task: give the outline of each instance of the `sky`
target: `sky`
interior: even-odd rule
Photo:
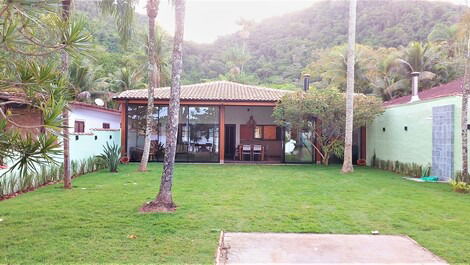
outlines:
[[[253,20],[258,22],[266,18],[278,16],[307,8],[314,4],[315,0],[186,0],[186,7],[185,32],[185,40],[188,40],[200,43],[210,43],[217,39],[217,37],[233,33],[241,28],[236,24],[240,19]],[[174,30],[174,13],[170,5],[168,0],[160,0],[160,8],[157,20],[160,25],[168,32],[172,34]],[[136,11],[146,15],[145,6],[145,0],[140,0]],[[447,0],[447,1],[462,4],[468,0]]]
[[[291,12],[301,10],[313,5],[313,0],[216,0],[187,0],[186,7],[185,36],[185,40],[195,41],[201,43],[208,43],[212,42],[219,36],[226,35],[237,31],[241,28],[236,24],[241,18],[251,20],[258,22],[263,19],[270,17],[282,15]],[[157,19],[159,24],[169,33],[173,33],[174,29],[174,13],[167,0],[161,0],[159,13]],[[145,8],[145,0],[140,0],[138,12],[146,15]]]

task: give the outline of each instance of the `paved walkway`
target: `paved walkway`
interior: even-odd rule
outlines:
[[[291,264],[330,264],[349,263],[362,264],[366,263],[371,264],[447,264],[446,262],[422,247],[408,237],[404,236],[374,235],[345,235],[321,234],[275,233],[224,233],[222,243],[223,247],[219,248],[220,252],[218,264],[268,264],[272,263]]]

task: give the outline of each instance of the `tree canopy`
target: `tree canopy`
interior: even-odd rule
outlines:
[[[334,154],[341,158],[343,153],[345,129],[346,108],[345,99],[345,94],[334,88],[328,88],[324,89],[311,89],[307,93],[303,92],[290,93],[284,96],[274,109],[273,116],[277,124],[286,128],[304,130],[313,132],[311,138],[312,146],[319,152],[324,164],[328,164],[330,155]],[[375,117],[383,112],[381,100],[374,96],[369,96],[362,94],[355,94],[354,99],[354,128],[358,128],[373,120]]]

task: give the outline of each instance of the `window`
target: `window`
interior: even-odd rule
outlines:
[[[84,133],[85,127],[85,122],[83,121],[75,121],[74,128],[74,132],[77,133]]]
[[[103,123],[102,126],[103,129],[110,129],[110,124],[108,123]]]
[[[254,139],[263,139],[263,128],[264,126],[257,125],[256,127],[255,125],[254,135]]]
[[[273,125],[256,125],[254,128],[254,134],[253,138],[259,140],[280,140],[281,138],[281,131],[280,127]]]

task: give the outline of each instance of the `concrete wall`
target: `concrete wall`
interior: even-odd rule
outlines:
[[[90,130],[95,129],[99,129],[103,128],[103,123],[110,123],[110,129],[120,129],[120,114],[118,113],[106,112],[88,109],[75,106],[72,106],[69,114],[69,118],[70,132],[74,132],[74,125],[75,121],[85,121],[85,131],[87,134]]]
[[[114,144],[120,146],[120,142],[121,134],[119,129],[114,129],[106,130],[100,129],[96,129],[87,134],[78,134],[70,133],[70,154],[71,160],[81,160],[86,159],[93,156],[101,154],[103,150],[103,146],[108,142],[111,146],[113,142]]]
[[[432,164],[432,108],[437,106],[454,105],[454,169],[458,171],[461,167],[461,151],[460,122],[461,96],[450,96],[441,98],[405,104],[387,108],[384,114],[377,118],[372,123],[367,126],[367,161],[370,165],[374,152],[378,159],[387,160],[399,161],[408,163],[412,162],[420,164],[424,166]],[[408,129],[405,131],[405,125]]]

